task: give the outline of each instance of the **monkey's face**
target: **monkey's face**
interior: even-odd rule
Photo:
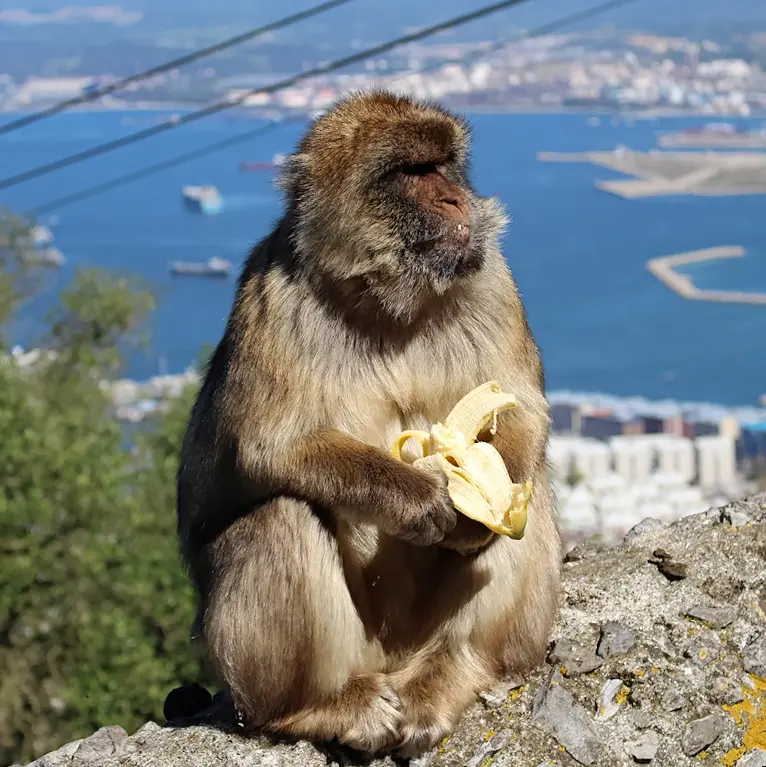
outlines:
[[[412,316],[429,296],[445,294],[459,279],[469,277],[482,267],[489,244],[497,232],[499,219],[491,202],[476,195],[467,180],[469,129],[465,122],[438,107],[384,92],[351,96],[317,120],[304,138],[297,153],[291,157],[284,184],[296,214],[296,242],[303,261],[330,276],[334,282],[353,283],[358,294],[374,295],[386,310],[401,317]]]
[[[457,277],[469,275],[482,267],[483,252],[475,233],[477,222],[475,199],[455,158],[450,156],[433,157],[434,152],[409,152],[411,159],[402,160],[401,156],[393,156],[390,163],[392,167],[375,180],[370,189],[371,209],[379,218],[379,225],[389,230],[392,249],[399,261],[397,265],[416,277],[428,279],[441,291]]]

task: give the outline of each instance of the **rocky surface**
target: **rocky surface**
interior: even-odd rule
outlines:
[[[594,543],[578,545],[564,560],[560,617],[551,639],[549,660],[526,680],[511,679],[484,694],[466,714],[453,735],[431,753],[411,762],[412,767],[566,767],[570,766],[617,767],[640,764],[675,767],[705,764],[727,767],[766,767],[766,495],[683,519],[670,526],[642,523],[618,546],[607,550]],[[185,767],[189,765],[247,767],[315,767],[360,763],[344,754],[317,749],[307,743],[277,744],[203,726],[176,728],[149,723],[130,737],[120,727],[109,727],[37,760],[33,767],[98,765],[104,767]],[[400,763],[386,757],[369,763],[369,767],[393,767]]]

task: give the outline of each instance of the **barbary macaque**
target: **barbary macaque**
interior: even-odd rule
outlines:
[[[209,365],[187,428],[178,477],[178,527],[182,553],[199,595],[198,630],[246,728],[316,740],[333,740],[368,753],[420,754],[449,734],[476,693],[507,673],[526,671],[542,660],[558,603],[560,550],[545,459],[550,424],[541,360],[515,283],[498,245],[507,219],[500,204],[473,191],[468,172],[469,130],[467,123],[435,105],[378,91],[349,95],[313,123],[286,165],[283,178],[285,212],[270,234],[254,247],[242,272],[226,329]],[[403,429],[425,429],[444,418],[464,394],[490,379],[517,396],[519,406],[498,415],[495,431],[480,434],[500,451],[513,482],[534,481],[526,533],[519,541],[499,535],[454,510],[444,476],[395,459],[388,450]]]

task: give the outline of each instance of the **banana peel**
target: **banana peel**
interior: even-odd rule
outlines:
[[[490,443],[476,442],[477,435],[492,421],[491,432],[495,434],[497,414],[517,406],[516,396],[503,391],[498,381],[489,381],[466,394],[455,406],[443,422],[434,424],[429,431],[415,430],[403,431],[392,445],[390,453],[399,460],[407,460],[401,456],[404,445],[412,439],[421,445],[423,456],[412,461],[413,466],[441,471],[448,477],[448,491],[456,509],[468,517],[484,525],[495,533],[517,539],[523,538],[527,521],[527,512],[532,490],[532,481],[518,484],[511,481],[502,457]]]

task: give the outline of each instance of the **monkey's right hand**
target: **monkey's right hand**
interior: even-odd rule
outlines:
[[[416,545],[425,546],[437,544],[452,531],[457,523],[457,513],[448,492],[448,481],[446,476],[441,472],[401,465],[408,476],[396,494],[398,510],[394,511],[391,520],[397,528],[386,531],[392,535]]]

